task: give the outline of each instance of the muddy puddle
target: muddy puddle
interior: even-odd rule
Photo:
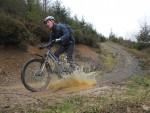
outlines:
[[[61,79],[56,79],[51,81],[48,87],[48,89],[51,89],[56,91],[61,90],[68,90],[77,89],[75,90],[81,89],[88,88],[96,85],[95,74],[96,73],[90,73],[78,72],[80,73],[75,73],[65,78]]]

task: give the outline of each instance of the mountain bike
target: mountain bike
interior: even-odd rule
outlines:
[[[51,41],[50,43],[40,46],[40,48],[48,48],[46,54],[43,56],[37,54],[38,57],[39,55],[39,58],[33,58],[26,62],[23,67],[21,71],[21,80],[26,89],[27,89],[33,92],[41,91],[47,88],[48,85],[50,81],[52,76],[57,76],[59,78],[65,78],[66,75],[69,76],[67,75],[71,76],[74,71],[79,69],[79,66],[77,65],[76,64],[74,69],[72,69],[69,64],[63,60],[58,59],[51,50],[51,48],[49,48],[54,42],[55,41]]]

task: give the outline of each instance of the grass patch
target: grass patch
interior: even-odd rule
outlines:
[[[102,52],[101,56],[99,57],[102,59],[103,63],[104,67],[103,65],[105,71],[109,71],[113,70],[113,69],[117,63],[116,56],[115,56],[111,53],[106,52]]]
[[[141,87],[146,88],[144,89],[150,88],[150,75],[145,75],[141,76],[136,76],[132,77],[130,82],[132,83],[129,83],[128,87],[129,86],[133,86],[137,88]]]
[[[150,68],[150,54],[140,51],[136,50],[137,49],[132,49],[126,48],[126,50],[133,54],[139,59],[141,68],[144,70],[149,70]]]
[[[75,111],[75,109],[73,105],[74,104],[72,104],[67,101],[68,102],[65,102],[62,104],[56,106],[52,106],[48,108],[48,109],[43,112],[44,113],[75,113],[72,111]]]
[[[147,98],[150,102],[150,76],[148,75],[144,75],[142,76],[133,76],[129,82],[128,80],[127,87],[128,89],[126,91],[127,94],[132,97],[132,99],[134,98],[140,100],[147,100]]]

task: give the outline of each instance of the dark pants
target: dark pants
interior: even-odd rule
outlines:
[[[60,55],[65,52],[67,55],[67,59],[68,63],[73,63],[73,58],[74,48],[75,44],[73,43],[65,46],[61,45],[57,51],[56,49],[56,52],[54,54],[58,59]]]

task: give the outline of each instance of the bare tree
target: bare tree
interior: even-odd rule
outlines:
[[[50,2],[50,0],[43,0],[43,9],[44,15],[42,16],[45,16],[48,10],[48,6]]]

